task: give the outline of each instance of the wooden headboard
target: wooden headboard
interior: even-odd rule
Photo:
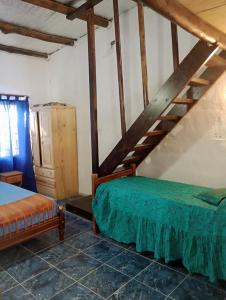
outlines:
[[[92,195],[94,198],[96,190],[98,186],[102,183],[104,183],[110,181],[114,179],[130,176],[135,176],[136,174],[136,166],[135,164],[131,164],[130,168],[117,172],[111,174],[106,176],[100,177],[99,178],[97,174],[93,174],[92,177]]]

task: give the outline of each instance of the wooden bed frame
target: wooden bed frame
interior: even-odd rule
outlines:
[[[59,239],[60,241],[64,240],[65,218],[64,209],[63,207],[59,207],[59,211],[56,217],[51,218],[42,222],[35,224],[32,225],[21,230],[17,231],[14,233],[10,233],[6,235],[3,235],[0,239],[0,250],[2,250],[12,246],[20,243],[37,236],[42,233],[43,233],[52,229],[58,228],[59,230]]]
[[[102,183],[103,183],[119,178],[130,176],[136,176],[136,166],[135,164],[131,164],[130,168],[128,169],[117,172],[114,173],[106,176],[100,177],[99,178],[97,174],[92,174],[92,197],[94,198],[96,191],[97,187]],[[94,214],[93,216],[92,224],[94,234],[98,234],[99,233],[99,229],[95,219]]]

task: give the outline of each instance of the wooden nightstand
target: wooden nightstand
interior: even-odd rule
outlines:
[[[22,182],[23,172],[15,171],[12,171],[8,172],[0,173],[0,181],[16,185],[21,186],[22,184]]]

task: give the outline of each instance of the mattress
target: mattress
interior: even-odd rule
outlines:
[[[29,207],[30,213],[27,213],[28,209],[26,208],[24,211],[24,216],[16,220],[12,220],[11,221],[9,217],[9,222],[4,222],[7,223],[3,225],[0,218],[0,238],[10,233],[14,233],[17,230],[22,230],[28,227],[45,221],[56,216],[57,212],[57,206],[53,202],[53,201],[44,197],[40,195],[24,189],[13,185],[2,182],[0,182],[0,211],[2,207],[2,211],[6,209],[14,208],[15,204],[17,205],[21,203],[21,201],[25,202],[30,203]],[[39,209],[39,212],[35,213],[36,209],[36,205],[33,205],[34,202],[38,200],[39,198],[44,204],[46,198],[46,201],[47,202],[51,201],[53,204],[51,210],[47,209]],[[19,216],[19,209],[18,214]],[[1,219],[1,213],[0,216]]]
[[[117,179],[100,185],[97,190],[93,203],[93,209],[95,218],[101,232],[118,241],[126,243],[135,243],[138,252],[153,251],[156,259],[164,258],[166,262],[181,259],[186,268],[191,272],[196,272],[208,276],[213,281],[219,278],[226,279],[226,201],[224,201],[217,207],[200,200],[195,197],[198,193],[209,190],[209,188],[162,180],[148,178],[136,176]]]

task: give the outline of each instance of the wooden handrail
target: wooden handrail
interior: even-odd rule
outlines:
[[[176,0],[142,0],[144,4],[154,10],[168,19],[174,23],[177,24],[189,32],[201,39],[213,44],[217,44],[220,48],[226,49],[226,34],[216,28],[193,13],[183,5]]]

